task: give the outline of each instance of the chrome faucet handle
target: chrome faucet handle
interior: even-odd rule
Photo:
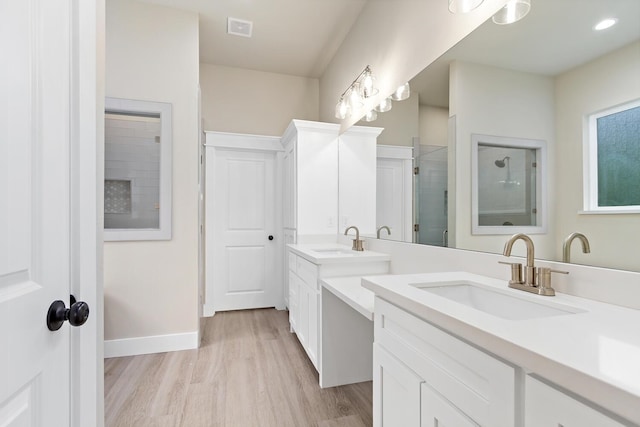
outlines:
[[[551,296],[555,295],[555,291],[551,285],[551,273],[565,274],[569,274],[569,272],[542,267],[538,267],[536,273],[536,285],[538,288],[538,294],[543,295]]]
[[[497,262],[500,264],[511,265],[511,279],[509,282],[510,286],[512,284],[523,284],[524,282],[522,279],[522,264],[520,263],[515,263],[500,261]]]

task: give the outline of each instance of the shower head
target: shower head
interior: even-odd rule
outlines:
[[[502,168],[507,164],[510,158],[511,157],[507,156],[500,160],[497,160],[494,162],[497,167]]]

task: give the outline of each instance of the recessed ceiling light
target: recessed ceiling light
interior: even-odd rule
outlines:
[[[601,21],[594,26],[594,30],[599,31],[609,28],[616,24],[618,20],[614,18],[608,18]]]

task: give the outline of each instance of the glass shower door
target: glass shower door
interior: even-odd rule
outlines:
[[[418,169],[415,179],[415,189],[414,200],[416,229],[414,237],[416,243],[439,246],[448,246],[447,236],[448,198],[448,148],[443,146],[419,145],[416,155],[416,165]]]

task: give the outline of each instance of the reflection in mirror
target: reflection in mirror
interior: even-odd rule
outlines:
[[[513,25],[499,26],[489,20],[410,81],[413,96],[388,112],[380,113],[376,122],[358,124],[385,127],[378,140],[379,144],[411,147],[448,146],[448,178],[447,182],[448,218],[448,246],[459,248],[500,253],[504,245],[504,235],[476,235],[472,233],[471,196],[471,134],[485,134],[547,141],[549,194],[548,233],[534,235],[537,256],[544,259],[561,260],[563,238],[578,230],[587,234],[591,243],[591,254],[574,253],[571,262],[639,271],[640,267],[633,254],[637,250],[623,236],[640,234],[639,213],[593,214],[584,211],[585,195],[584,187],[585,123],[589,115],[640,99],[640,27],[636,17],[640,15],[640,2],[633,0],[588,1],[580,0],[537,0],[526,17]],[[431,172],[422,165],[414,183],[417,189],[414,204],[417,214],[412,220],[423,231],[430,215],[424,211],[418,191],[424,175]],[[595,25],[606,17],[617,18],[615,26],[596,32]],[[419,166],[420,157],[427,149],[414,152],[415,166]],[[413,241],[423,243],[418,232],[413,234]],[[442,234],[439,239],[431,239],[431,244],[442,244]]]
[[[171,170],[170,156],[171,152],[171,108],[169,104],[121,99],[107,98],[105,102],[105,170],[104,193],[104,218],[105,240],[155,240],[170,239],[171,235]]]
[[[537,234],[546,232],[545,218],[546,214],[546,145],[544,141],[498,137],[474,134],[472,138],[472,234],[504,234],[509,235],[517,233]]]

